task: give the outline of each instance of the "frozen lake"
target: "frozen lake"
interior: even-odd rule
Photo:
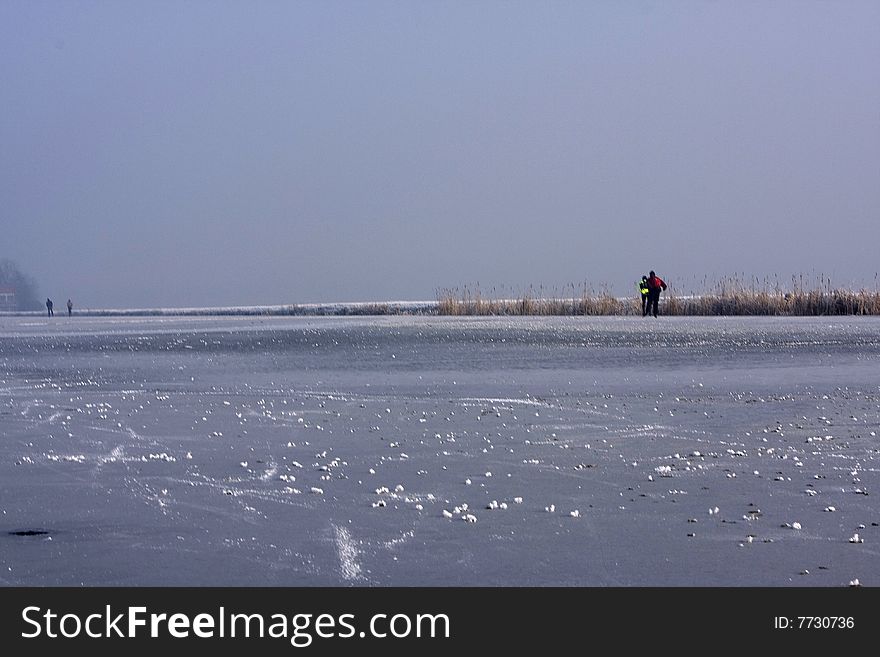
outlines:
[[[846,586],[857,577],[863,585],[880,586],[880,322],[875,318],[461,318],[405,317],[317,318],[203,317],[172,318],[4,317],[0,319],[0,579],[3,585],[302,585]]]

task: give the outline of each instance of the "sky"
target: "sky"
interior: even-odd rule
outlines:
[[[794,274],[830,278],[835,285],[876,287],[880,261],[880,2],[868,1],[454,1],[65,1],[1,0],[0,10],[0,256],[15,260],[59,306],[71,297],[77,307],[159,307],[434,299],[439,289],[470,287],[501,296],[530,288],[561,292],[569,285],[626,294],[650,268],[681,293],[726,276],[787,282]]]

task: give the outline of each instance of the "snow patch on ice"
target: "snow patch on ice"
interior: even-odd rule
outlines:
[[[361,566],[358,562],[359,552],[348,530],[343,527],[333,524],[335,545],[341,566],[341,573],[343,578],[348,581],[355,581],[362,580],[361,570]]]

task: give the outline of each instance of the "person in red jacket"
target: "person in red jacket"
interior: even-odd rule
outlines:
[[[661,278],[657,277],[654,271],[650,271],[647,282],[648,290],[648,299],[643,314],[645,317],[651,312],[655,318],[658,317],[658,306],[661,290],[667,290],[667,284]]]

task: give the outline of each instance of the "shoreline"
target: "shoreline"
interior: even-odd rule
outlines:
[[[593,296],[536,298],[528,295],[511,299],[488,298],[466,292],[457,294],[442,292],[435,301],[384,301],[225,306],[151,308],[85,308],[74,310],[73,317],[218,316],[384,316],[407,315],[453,316],[641,316],[639,300],[634,297],[616,297],[604,294]],[[880,316],[880,291],[815,290],[793,292],[763,292],[741,291],[680,296],[672,294],[664,295],[660,301],[660,315],[673,316]],[[0,317],[47,317],[44,310],[26,311],[0,311]],[[68,316],[60,312],[56,314],[60,321]]]

